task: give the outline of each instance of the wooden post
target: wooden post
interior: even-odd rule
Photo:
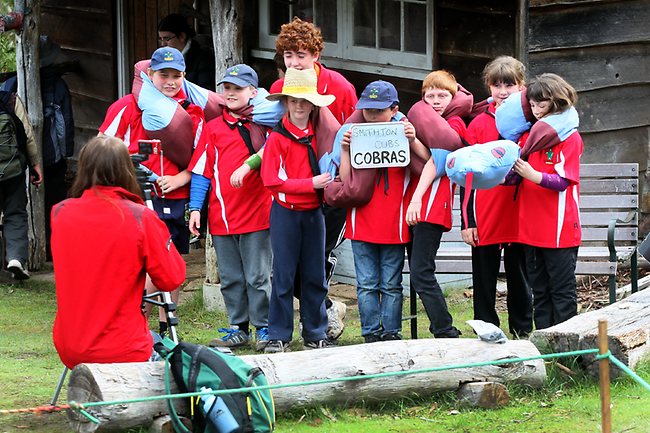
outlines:
[[[606,357],[599,360],[599,372],[600,392],[601,402],[602,432],[605,433],[612,433],[611,422],[611,409],[610,400],[611,402],[610,389],[609,358]],[[599,353],[601,356],[607,354],[609,350],[608,347],[607,321],[603,319],[598,321],[598,341]]]
[[[244,5],[243,0],[209,0],[213,42],[215,55],[215,75],[217,83],[222,77],[228,67],[243,62],[243,21]],[[208,226],[206,237],[205,247],[206,265],[206,285],[213,287],[220,282],[218,274],[218,265]]]
[[[40,0],[15,0],[14,7],[16,12],[25,13],[22,30],[17,34],[16,55],[16,61],[18,93],[26,108],[29,120],[32,126],[39,153],[42,160],[42,146],[43,112],[41,96],[39,39],[40,31]],[[28,262],[28,269],[37,270],[42,268],[46,258],[45,249],[46,244],[45,225],[44,190],[44,184],[37,188],[30,184],[28,198],[28,233],[30,244]]]

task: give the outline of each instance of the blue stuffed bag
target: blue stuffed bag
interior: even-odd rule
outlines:
[[[450,153],[446,159],[446,172],[451,181],[469,189],[489,189],[502,183],[506,175],[519,157],[520,149],[518,145],[509,140],[499,140],[462,148]]]

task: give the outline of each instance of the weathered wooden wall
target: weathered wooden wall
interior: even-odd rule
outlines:
[[[110,103],[114,100],[116,85],[114,56],[115,56],[113,36],[114,32],[114,19],[112,2],[108,0],[44,0],[41,5],[41,32],[48,35],[56,42],[60,44],[66,60],[78,60],[79,68],[75,73],[69,73],[64,76],[71,92],[76,131],[76,148],[78,149],[89,137],[97,134],[97,129]]]
[[[43,0],[41,8],[41,32],[51,36],[53,40],[61,45],[65,60],[76,60],[79,64],[79,69],[64,76],[71,92],[76,130],[76,147],[78,151],[88,138],[97,134],[97,130],[104,118],[107,108],[118,98],[117,79],[117,13],[114,2],[107,0]],[[148,57],[158,46],[157,26],[161,18],[171,13],[192,14],[193,0],[129,0],[125,3],[126,33],[127,65],[132,65],[137,61]],[[209,35],[209,13],[206,1],[198,3],[201,9],[195,16],[199,25],[199,32],[207,26]],[[132,70],[129,70],[129,80],[132,80]]]
[[[646,0],[561,0],[530,0],[529,33],[529,71],[531,77],[544,72],[553,72],[562,76],[575,87],[579,95],[578,109],[581,121],[580,130],[585,142],[583,163],[602,162],[638,162],[642,176],[640,205],[645,217],[641,219],[640,235],[647,233],[650,228],[650,189],[647,182],[648,148],[650,137],[650,48],[648,44],[650,38],[650,2]]]
[[[441,2],[435,2],[435,33],[436,57],[434,61],[438,68],[447,69],[455,75],[460,83],[474,94],[476,100],[485,99],[488,95],[481,78],[482,70],[487,63],[499,55],[516,55],[517,39],[517,10],[518,2],[514,0],[493,0],[477,2],[470,0],[446,0]]]

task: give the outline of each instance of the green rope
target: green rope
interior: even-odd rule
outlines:
[[[194,392],[162,395],[111,401],[100,401],[81,404],[71,401],[69,405],[78,407],[81,414],[85,416],[91,421],[98,424],[100,421],[83,409],[90,407],[136,403],[160,400],[168,400],[178,398],[188,398],[203,395],[216,395],[249,392],[255,390],[275,389],[326,384],[331,383],[373,379],[415,374],[429,373],[455,369],[470,368],[516,363],[540,359],[551,359],[565,357],[587,355],[593,354],[598,359],[608,358],[614,364],[630,376],[650,392],[650,385],[609,352],[600,355],[598,349],[585,349],[581,350],[525,357],[512,358],[500,360],[471,363],[421,369],[407,370],[366,375],[359,375],[347,377],[316,380],[259,386],[255,388],[249,387],[230,389],[213,390],[208,392]]]
[[[561,357],[576,356],[598,353],[598,349],[587,349],[575,351],[565,352],[527,357],[513,358],[475,363],[461,364],[456,365],[409,370],[353,376],[340,378],[322,379],[307,381],[259,386],[255,388],[249,387],[215,390],[208,392],[194,392],[162,395],[112,401],[102,401],[83,403],[82,407],[87,408],[97,406],[124,404],[161,400],[165,400],[175,398],[185,398],[194,397],[200,395],[216,395],[249,392],[255,390],[259,390],[284,388],[317,385],[339,382],[362,380],[442,371],[456,369],[489,366],[514,363],[540,359],[549,359]],[[78,405],[78,403],[70,401],[70,405]]]
[[[638,383],[649,391],[650,391],[650,384],[643,379],[623,363],[611,354],[610,361],[630,376]]]
[[[600,360],[613,357],[610,351],[609,350],[606,352],[607,353],[601,354],[596,355],[596,359]]]

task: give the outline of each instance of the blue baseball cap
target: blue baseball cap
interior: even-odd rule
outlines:
[[[218,86],[224,83],[231,83],[241,87],[245,87],[252,86],[256,88],[258,87],[258,76],[254,69],[245,64],[240,64],[229,67],[226,71],[222,80],[217,83]]]
[[[360,110],[365,109],[384,109],[399,103],[398,95],[395,86],[388,82],[379,80],[367,85],[363,91],[356,105],[356,109]]]
[[[167,68],[174,69],[183,72],[186,68],[184,58],[180,51],[171,47],[160,47],[151,55],[150,68],[155,71]]]

